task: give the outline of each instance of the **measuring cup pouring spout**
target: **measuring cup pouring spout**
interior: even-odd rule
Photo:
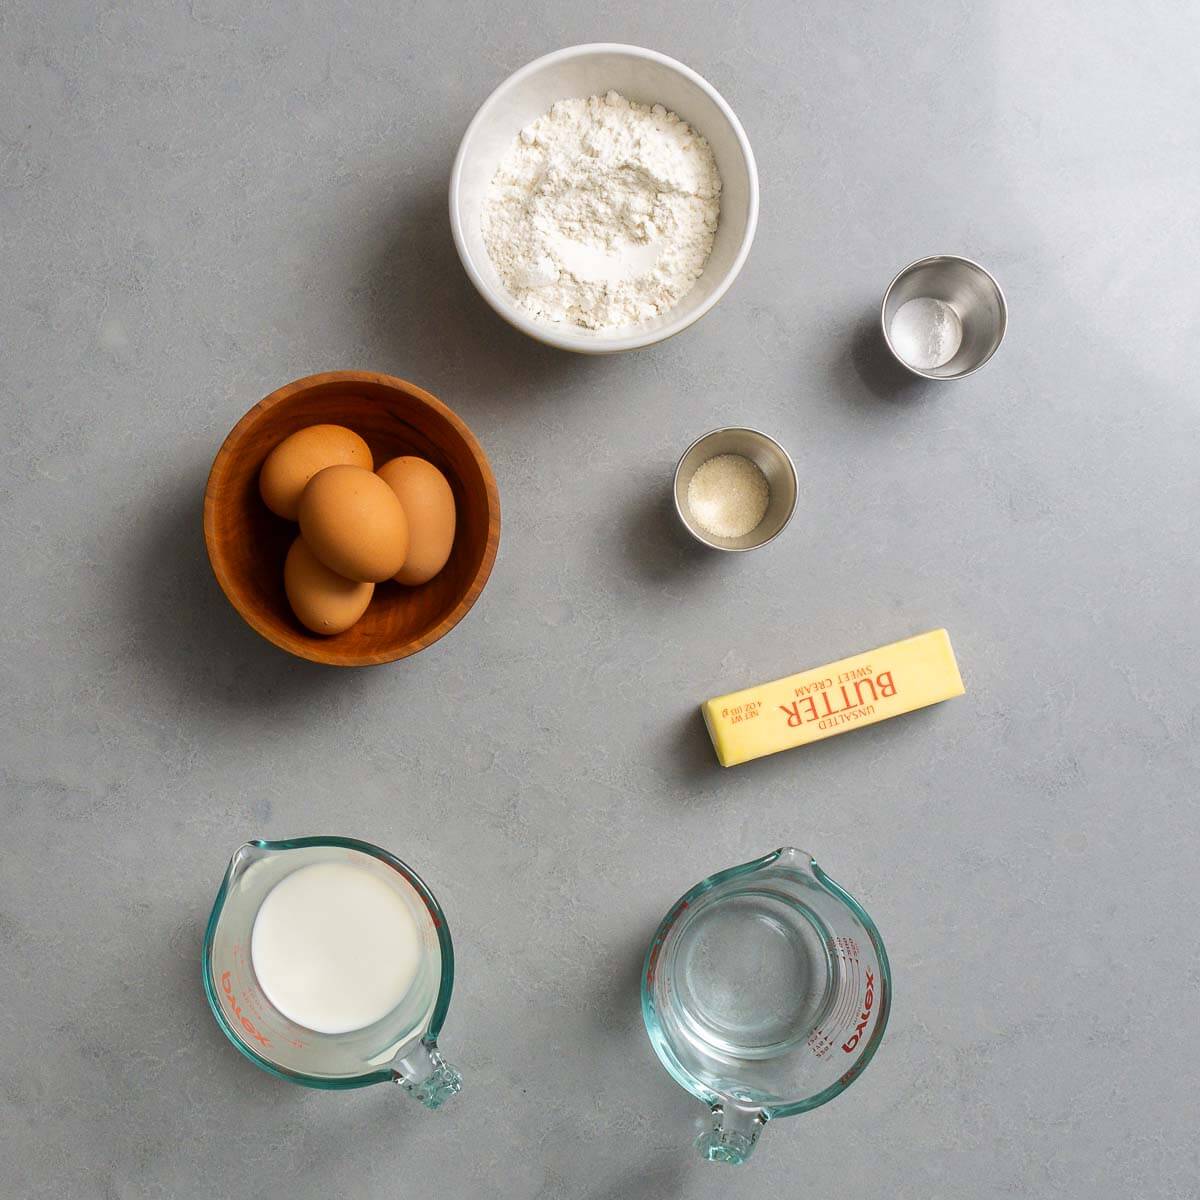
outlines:
[[[437,1042],[448,1010],[454,979],[454,952],[446,917],[432,892],[416,872],[389,852],[365,842],[339,837],[312,837],[282,841],[251,840],[233,854],[209,919],[203,950],[203,983],[214,1018],[234,1046],[258,1067],[289,1082],[330,1090],[354,1088],[393,1081],[431,1110],[462,1089],[461,1075],[445,1061]],[[402,961],[403,969],[389,973],[375,1009],[358,1021],[338,1012],[325,1024],[294,1010],[262,971],[270,962],[259,955],[272,947],[255,943],[258,918],[275,889],[287,880],[292,906],[286,915],[295,925],[296,901],[314,903],[311,884],[318,876],[325,886],[352,887],[378,905],[370,914],[384,923],[370,926],[373,950],[401,929],[401,958],[386,954],[379,960],[388,967]],[[309,944],[309,925],[303,925],[303,940]],[[378,980],[371,973],[364,982],[373,986]]]
[[[749,1159],[768,1121],[808,1111],[836,1097],[863,1072],[883,1037],[891,1002],[891,975],[883,942],[872,920],[855,899],[826,875],[809,853],[783,847],[753,861],[716,873],[688,890],[668,911],[648,948],[642,980],[642,1010],[648,1037],[662,1064],[678,1083],[709,1106],[713,1126],[696,1140],[701,1155],[709,1161],[740,1165]]]

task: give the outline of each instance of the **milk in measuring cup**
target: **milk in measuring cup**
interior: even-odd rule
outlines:
[[[420,932],[405,902],[380,878],[351,862],[322,862],[300,868],[282,879],[266,896],[255,918],[251,939],[251,961],[260,986],[271,1004],[293,1022],[321,1034],[340,1034],[361,1029],[383,1018],[401,1002],[417,975],[421,953]]]

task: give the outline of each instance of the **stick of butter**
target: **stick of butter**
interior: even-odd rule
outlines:
[[[791,676],[709,700],[700,707],[720,764],[726,767],[799,746],[959,696],[965,691],[946,629],[939,629]]]

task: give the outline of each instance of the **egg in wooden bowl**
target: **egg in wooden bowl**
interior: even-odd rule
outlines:
[[[427,647],[450,631],[473,606],[491,574],[499,542],[500,514],[498,491],[486,455],[465,423],[436,397],[407,381],[377,373],[344,371],[311,376],[286,385],[264,398],[235,425],[214,460],[205,493],[204,532],[210,561],[221,588],[245,622],[273,644],[301,658],[337,666],[364,666],[399,660]],[[325,636],[306,628],[293,611],[284,586],[284,564],[299,531],[297,524],[270,511],[260,490],[262,469],[271,453],[294,433],[320,424],[354,431],[366,444],[376,466],[401,458],[416,458],[433,465],[448,484],[453,500],[452,544],[443,566],[429,579],[414,586],[389,581],[377,583],[363,615],[344,631]]]

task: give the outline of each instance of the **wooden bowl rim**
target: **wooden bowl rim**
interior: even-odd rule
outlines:
[[[473,606],[491,574],[498,551],[501,524],[498,488],[485,452],[465,422],[437,397],[407,380],[381,373],[351,370],[336,370],[306,376],[277,388],[248,410],[227,434],[214,459],[205,487],[203,525],[207,554],[215,576],[225,596],[244,621],[265,640],[292,655],[318,664],[345,667],[369,666],[398,661],[432,645],[457,625]],[[224,551],[216,539],[216,481],[231,466],[238,441],[268,410],[302,392],[327,384],[371,384],[397,391],[433,409],[449,423],[463,439],[483,477],[487,499],[488,525],[483,557],[461,600],[431,631],[398,647],[374,652],[347,653],[295,635],[287,642],[240,603]]]

